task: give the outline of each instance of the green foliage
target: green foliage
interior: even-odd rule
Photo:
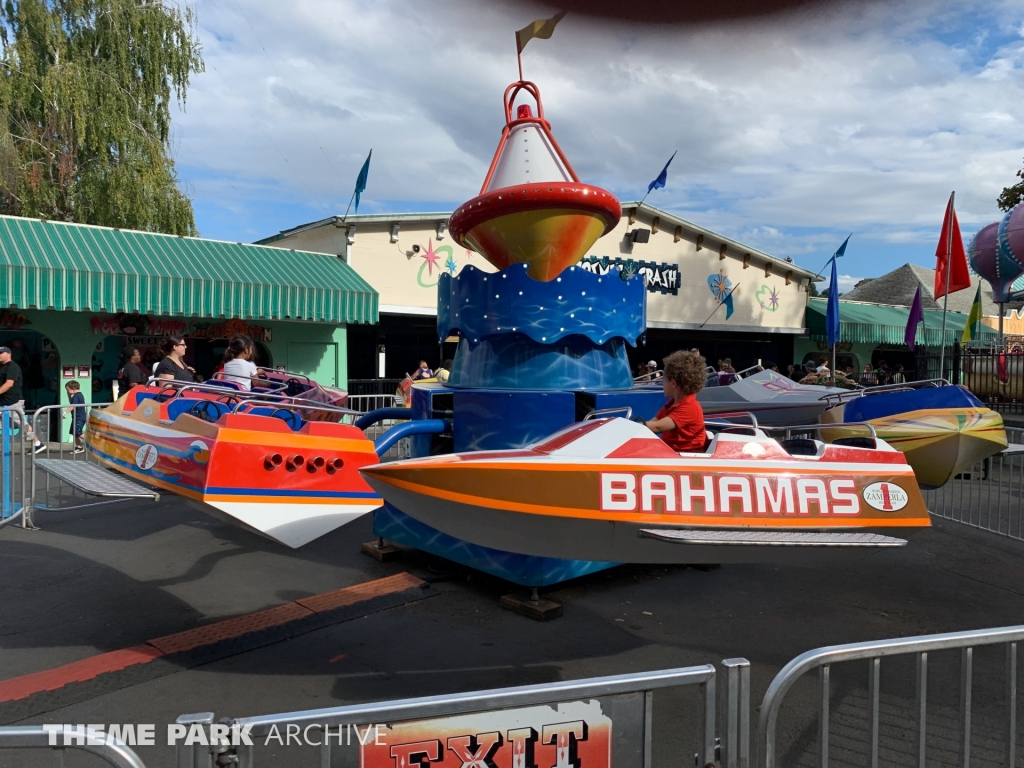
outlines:
[[[1017,171],[1016,176],[1023,180],[1012,186],[1004,188],[997,201],[998,207],[1004,211],[1008,211],[1024,200],[1024,169]]]
[[[815,282],[811,281],[809,284],[809,297],[818,297],[823,295],[817,288]]]
[[[0,142],[0,213],[187,235],[196,234],[191,202],[177,187],[174,163],[169,154],[171,95],[183,105],[190,75],[204,70],[193,11],[154,0],[4,0],[0,39],[3,49],[0,74],[0,120],[5,130]]]

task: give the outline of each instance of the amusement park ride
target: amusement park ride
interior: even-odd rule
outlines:
[[[101,462],[141,481],[180,493],[290,546],[298,546],[372,509],[375,535],[531,587],[550,585],[625,562],[699,564],[771,559],[783,563],[906,544],[900,535],[931,524],[918,485],[939,485],[966,465],[1006,446],[1001,422],[959,387],[938,386],[828,401],[826,389],[795,396],[765,373],[754,377],[737,411],[710,419],[705,451],[678,454],[631,416],[651,418],[665,400],[660,386],[633,384],[626,350],[646,329],[646,292],[641,278],[613,272],[602,277],[576,266],[583,254],[620,219],[620,204],[610,192],[581,182],[552,134],[536,84],[519,80],[504,91],[505,126],[479,195],[458,208],[449,222],[453,237],[499,269],[488,274],[467,265],[457,276],[443,275],[438,287],[437,336],[460,338],[448,382],[413,384],[409,408],[380,409],[344,425],[348,412],[286,382],[292,390],[232,391],[221,385],[140,387],[90,417],[89,448]],[[901,445],[901,413],[921,411],[915,422],[935,424],[919,467]],[[792,434],[774,438],[758,425],[759,414],[784,412],[791,405]],[[400,438],[409,438],[412,459],[378,464],[377,458]],[[380,419],[406,419],[373,444],[361,430]],[[823,410],[822,424],[806,423]]]

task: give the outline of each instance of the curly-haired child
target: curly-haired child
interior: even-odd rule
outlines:
[[[676,452],[695,452],[704,450],[706,439],[703,411],[696,399],[696,393],[703,388],[706,378],[706,361],[702,356],[691,351],[677,351],[664,359],[663,392],[670,400],[659,410],[654,419],[646,422],[646,426],[661,437]]]

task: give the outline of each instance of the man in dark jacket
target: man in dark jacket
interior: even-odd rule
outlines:
[[[12,358],[12,352],[10,348],[5,346],[0,346],[0,407],[17,407],[24,411],[23,386],[23,376],[21,368]],[[39,453],[46,450],[46,446],[35,437],[30,425],[25,422],[26,435],[33,443],[33,453]],[[19,429],[22,425],[21,413],[13,409],[10,413],[12,427]]]

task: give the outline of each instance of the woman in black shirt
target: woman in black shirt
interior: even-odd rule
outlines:
[[[170,336],[163,340],[161,347],[166,356],[158,363],[155,372],[155,377],[160,380],[173,380],[185,382],[194,382],[194,369],[184,363],[184,357],[186,349],[186,345],[182,336]]]

